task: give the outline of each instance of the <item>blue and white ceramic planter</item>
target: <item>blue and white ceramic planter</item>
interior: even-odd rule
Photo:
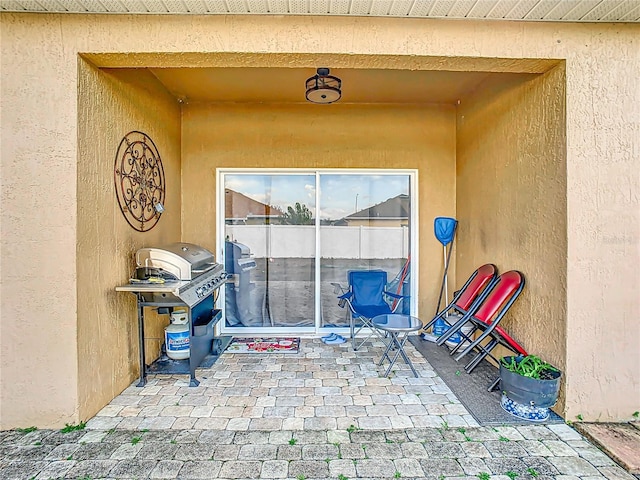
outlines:
[[[550,415],[549,408],[543,407],[538,407],[522,404],[515,401],[503,394],[501,400],[501,407],[507,412],[521,419],[534,422],[543,422],[549,419]]]

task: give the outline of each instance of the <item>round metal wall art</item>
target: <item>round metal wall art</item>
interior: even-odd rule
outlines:
[[[114,176],[116,194],[121,211],[127,222],[137,231],[144,232],[153,228],[158,222],[164,209],[165,193],[165,177],[162,162],[157,148],[152,139],[143,132],[131,131],[124,136],[118,148],[115,159]]]

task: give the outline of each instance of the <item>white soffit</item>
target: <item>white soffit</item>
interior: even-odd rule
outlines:
[[[563,22],[640,22],[640,0],[0,0],[0,11],[11,12],[86,13],[125,14],[202,14],[221,15],[234,14],[350,16],[492,20]]]

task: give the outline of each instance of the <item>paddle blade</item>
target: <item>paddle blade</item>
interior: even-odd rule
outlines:
[[[436,217],[434,221],[434,230],[435,236],[439,242],[445,246],[453,240],[458,221],[453,218],[447,217]]]

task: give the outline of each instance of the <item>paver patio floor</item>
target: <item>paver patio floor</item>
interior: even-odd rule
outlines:
[[[196,376],[201,382],[198,387],[188,387],[188,376],[150,375],[145,387],[130,386],[86,423],[88,429],[207,429],[240,431],[327,430],[355,428],[364,430],[399,429],[418,427],[468,427],[479,425],[419,352],[408,342],[405,348],[420,375],[417,379],[402,360],[398,360],[388,378],[383,376],[388,364],[377,365],[384,349],[383,342],[369,342],[355,353],[350,342],[338,345],[325,345],[320,339],[302,338],[298,354],[240,354],[224,353],[211,368],[197,370]]]
[[[199,370],[200,387],[188,387],[188,377],[151,376],[145,388],[129,387],[87,423],[86,428],[65,433],[59,430],[13,430],[0,432],[0,479],[5,480],[68,480],[195,479],[226,480],[234,479],[341,480],[353,479],[490,480],[637,480],[567,424],[478,426],[420,354],[409,344],[407,350],[421,376],[416,379],[404,364],[399,363],[388,379],[381,376],[385,368],[374,365],[382,353],[382,344],[375,344],[354,354],[349,344],[326,346],[316,339],[303,339],[299,354],[224,354],[211,368]]]

